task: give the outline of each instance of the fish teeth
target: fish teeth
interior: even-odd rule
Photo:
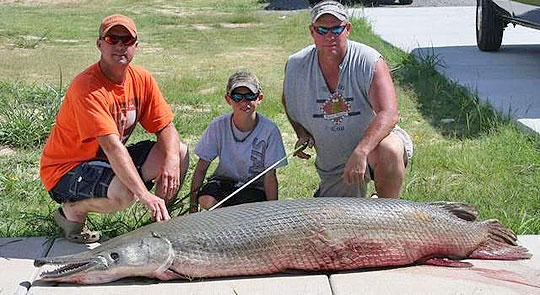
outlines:
[[[84,262],[80,263],[73,263],[64,265],[57,268],[53,270],[44,272],[43,271],[42,276],[53,276],[62,275],[69,272],[82,267],[88,264],[88,262]]]

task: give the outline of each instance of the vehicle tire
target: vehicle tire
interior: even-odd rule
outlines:
[[[414,3],[413,2],[413,0],[399,0],[399,3],[405,5]]]
[[[482,51],[497,51],[501,45],[505,24],[501,16],[497,12],[491,0],[477,0],[476,27],[476,39],[478,48]]]

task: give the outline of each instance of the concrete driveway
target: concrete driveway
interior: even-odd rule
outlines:
[[[69,243],[64,239],[49,240],[44,237],[16,238],[0,238],[0,294],[14,295],[123,294],[182,294],[205,295],[275,295],[325,295],[432,294],[451,295],[455,294],[478,295],[509,295],[540,294],[540,235],[524,235],[518,237],[518,243],[528,249],[533,255],[532,259],[512,261],[480,260],[476,259],[464,260],[475,265],[470,268],[455,268],[421,265],[406,267],[356,270],[324,274],[294,273],[263,276],[217,278],[212,279],[180,280],[165,282],[142,278],[130,278],[110,283],[97,285],[80,285],[36,281],[39,272],[52,269],[47,266],[36,269],[33,265],[33,260],[39,257],[53,257],[76,253],[98,246],[98,243],[87,245]]]
[[[374,32],[393,45],[416,55],[437,55],[443,64],[437,70],[462,85],[477,93],[482,101],[488,102],[503,113],[509,115],[528,131],[533,131],[540,135],[540,31],[530,29],[519,26],[510,26],[505,31],[501,49],[497,52],[482,52],[477,49],[475,35],[475,6],[464,7],[428,7],[376,8],[354,9],[354,16],[365,17],[372,25]]]

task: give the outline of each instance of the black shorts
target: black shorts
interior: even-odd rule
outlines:
[[[215,177],[211,177],[208,181],[198,192],[198,198],[202,195],[208,195],[213,196],[218,203],[235,191],[241,186],[235,181]],[[265,201],[267,200],[265,192],[258,188],[248,186],[223,203],[221,206],[226,207],[246,203]]]
[[[56,185],[48,192],[57,203],[73,202],[89,198],[102,197],[107,197],[108,188],[115,175],[109,163],[105,161],[97,160],[84,162],[74,168],[64,175]],[[127,147],[129,153],[142,179],[142,166],[146,160],[155,141],[148,140],[136,143]],[[153,182],[150,180],[144,183],[149,190],[153,187]]]

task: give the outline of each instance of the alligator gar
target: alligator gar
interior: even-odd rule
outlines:
[[[424,203],[391,199],[327,198],[307,199],[263,202],[246,204],[177,217],[165,222],[151,224],[110,240],[91,250],[77,254],[52,258],[42,258],[35,260],[34,265],[38,267],[45,265],[61,265],[58,269],[41,272],[40,280],[88,284],[109,282],[126,277],[142,276],[165,280],[184,278],[194,278],[269,274],[289,270],[322,271],[350,270],[364,268],[409,265],[418,263],[451,266],[471,266],[470,263],[457,261],[466,258],[512,260],[526,259],[532,256],[527,249],[517,244],[515,234],[495,220],[475,221],[478,212],[472,205],[446,202]]]

